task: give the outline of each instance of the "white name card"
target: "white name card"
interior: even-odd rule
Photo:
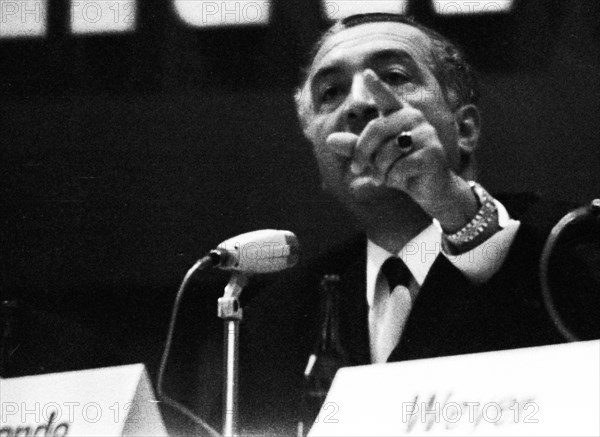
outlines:
[[[600,340],[577,343],[393,363],[345,368],[338,371],[326,400],[308,436],[417,436],[462,435],[511,436],[600,436]]]
[[[133,364],[124,366],[5,379],[0,380],[1,410],[0,437],[22,437],[115,436],[166,436],[167,432],[163,424],[147,373],[143,364]]]

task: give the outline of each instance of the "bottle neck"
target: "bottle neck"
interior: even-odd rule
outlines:
[[[321,309],[320,330],[318,344],[318,352],[322,353],[338,355],[342,357],[345,356],[344,350],[341,344],[340,339],[340,280],[338,275],[327,275],[322,279],[320,290]]]

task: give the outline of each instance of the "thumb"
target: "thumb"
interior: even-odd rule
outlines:
[[[329,135],[326,140],[326,144],[327,148],[337,155],[347,158],[351,158],[354,152],[354,149],[357,143],[359,137],[357,135],[347,132],[337,132]]]

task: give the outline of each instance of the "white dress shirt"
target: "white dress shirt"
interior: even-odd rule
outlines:
[[[469,251],[459,255],[448,254],[443,250],[442,241],[442,230],[438,223],[433,223],[407,243],[398,254],[391,253],[369,240],[367,246],[367,264],[366,269],[367,301],[370,309],[369,314],[369,328],[371,340],[371,354],[373,363],[387,360],[389,344],[385,351],[379,350],[381,342],[376,338],[378,330],[374,329],[378,322],[374,317],[373,305],[377,286],[381,287],[378,277],[380,269],[385,260],[392,256],[398,256],[406,265],[413,276],[408,288],[410,295],[410,302],[414,301],[425,279],[435,260],[440,253],[444,256],[473,283],[477,284],[486,282],[499,270],[503,263],[521,223],[510,218],[504,206],[499,201],[495,200],[498,211],[499,224],[501,229],[486,241]],[[400,320],[393,322],[399,325],[394,330],[400,332],[394,343],[398,341],[410,310],[400,311]]]

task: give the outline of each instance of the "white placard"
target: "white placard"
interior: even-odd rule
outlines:
[[[415,436],[419,435],[570,436],[600,436],[600,340],[577,343],[384,364],[343,368],[337,374],[331,389],[309,436]]]
[[[167,433],[162,421],[149,379],[143,364],[133,364],[124,366],[5,379],[0,380],[1,410],[0,437],[53,437],[76,436],[166,436]]]

